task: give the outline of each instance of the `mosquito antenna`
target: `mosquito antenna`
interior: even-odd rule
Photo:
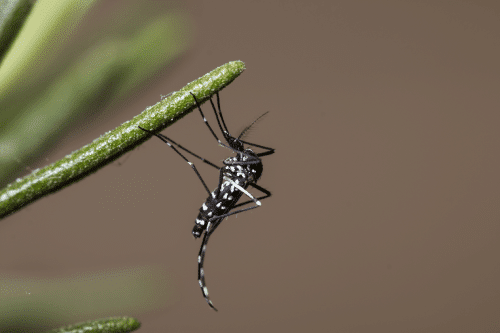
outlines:
[[[260,116],[249,125],[243,129],[243,130],[239,136],[238,135],[238,140],[240,140],[251,127],[258,121],[267,114],[270,112],[268,111],[265,112],[265,113]]]

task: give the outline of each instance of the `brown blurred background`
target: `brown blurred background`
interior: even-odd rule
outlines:
[[[218,314],[207,306],[198,287],[196,258],[201,242],[192,240],[191,231],[198,210],[206,195],[199,181],[181,158],[155,138],[93,175],[0,221],[0,273],[26,278],[49,279],[128,267],[161,267],[170,297],[147,311],[142,305],[126,311],[94,313],[90,316],[72,314],[77,321],[112,315],[134,315],[142,321],[142,332],[500,332],[500,155],[500,91],[500,4],[496,1],[188,1],[179,4],[192,18],[194,37],[190,51],[112,110],[61,139],[62,144],[29,167],[33,169],[55,161],[153,105],[163,96],[231,60],[244,60],[248,69],[221,94],[221,104],[229,129],[236,134],[264,111],[270,111],[246,140],[277,149],[275,154],[264,158],[264,174],[259,184],[274,194],[259,209],[227,219],[211,239],[207,252],[206,271],[208,288]],[[216,144],[197,113],[192,113],[163,133],[218,165],[229,153]],[[217,185],[217,172],[197,162],[198,167],[211,189]],[[88,16],[82,28],[95,16],[121,5],[120,1],[108,1]],[[143,5],[163,9],[162,1],[143,1]]]

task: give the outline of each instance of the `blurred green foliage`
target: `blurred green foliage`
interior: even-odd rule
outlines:
[[[0,63],[13,40],[21,28],[31,9],[32,5],[32,0],[0,0]]]
[[[31,333],[44,331],[61,323],[126,312],[143,313],[171,303],[172,297],[169,280],[164,270],[153,267],[134,267],[130,268],[109,270],[96,272],[89,272],[71,276],[51,279],[0,275],[0,332],[4,333],[8,332]]]
[[[13,39],[11,29],[1,31],[9,31],[11,43],[0,66],[0,187],[5,186],[49,148],[73,125],[86,118],[94,116],[114,103],[123,99],[187,50],[191,41],[191,27],[189,16],[174,5],[165,5],[163,11],[146,6],[147,2],[124,1],[114,5],[113,10],[104,11],[100,6],[102,1],[58,0],[38,0]],[[1,6],[0,11],[6,10],[8,6]]]

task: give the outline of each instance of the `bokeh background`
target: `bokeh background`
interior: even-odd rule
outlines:
[[[139,332],[272,332],[500,332],[500,131],[500,42],[500,4],[496,1],[182,1],[104,1],[99,1],[80,18],[62,45],[36,61],[46,71],[26,86],[44,101],[58,101],[45,106],[65,104],[62,91],[43,92],[64,78],[77,76],[71,70],[101,44],[117,38],[130,42],[115,54],[123,55],[134,46],[138,51],[133,59],[95,84],[102,68],[90,72],[86,90],[98,96],[75,113],[53,122],[54,116],[33,118],[55,131],[22,149],[23,155],[9,157],[17,166],[4,179],[9,181],[55,161],[144,110],[163,96],[231,60],[243,60],[248,69],[220,94],[222,107],[229,129],[236,134],[265,111],[271,111],[252,131],[246,140],[275,148],[277,153],[264,159],[264,174],[259,184],[274,194],[258,209],[228,218],[210,240],[205,267],[210,294],[219,312],[212,311],[203,299],[197,283],[197,258],[200,242],[192,240],[191,227],[206,193],[191,169],[160,140],[153,139],[84,180],[36,202],[0,222],[0,296],[5,327],[45,327],[114,315],[136,316],[143,324]],[[166,135],[219,165],[229,152],[217,146],[197,113],[193,113],[165,130]],[[217,172],[197,162],[198,167],[211,189],[217,185]],[[153,30],[151,42],[144,39],[154,21],[178,23],[166,30]],[[165,40],[175,46],[152,58],[150,48]],[[29,129],[16,131],[20,141],[40,134]],[[111,60],[100,54],[88,63],[98,65]],[[4,120],[0,136],[14,129]],[[134,81],[129,78],[142,64],[146,65]],[[68,91],[83,95],[77,83]],[[1,92],[10,96],[29,92]]]

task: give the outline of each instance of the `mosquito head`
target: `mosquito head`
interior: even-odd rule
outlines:
[[[227,142],[228,142],[229,146],[235,150],[240,151],[244,151],[244,147],[242,142],[237,138],[231,137],[233,136],[228,135],[226,138]]]

